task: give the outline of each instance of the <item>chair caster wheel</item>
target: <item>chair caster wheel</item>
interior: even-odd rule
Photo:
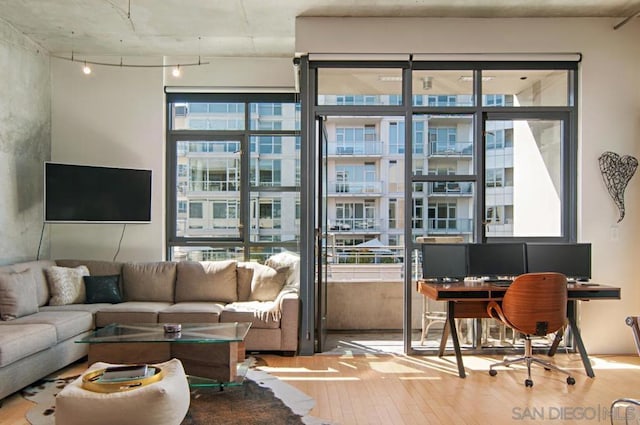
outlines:
[[[528,387],[532,387],[533,385],[533,381],[530,379],[526,379],[525,382],[525,386]]]
[[[490,369],[489,371],[489,375],[491,376],[495,376],[497,375],[497,371],[496,370]]]
[[[573,377],[569,376],[570,377],[567,377],[566,381],[568,385],[574,385],[575,383],[575,379]]]
[[[547,371],[551,371],[551,368],[545,367],[544,366],[544,370]]]

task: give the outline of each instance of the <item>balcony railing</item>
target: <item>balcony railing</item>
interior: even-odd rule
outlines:
[[[369,195],[382,193],[382,182],[379,181],[375,182],[340,181],[330,181],[327,189],[329,194],[365,194]]]
[[[381,228],[382,220],[378,219],[354,218],[346,219],[330,220],[328,224],[329,231],[334,232],[348,232],[352,233],[373,232],[380,232]]]
[[[189,183],[189,192],[224,192],[239,191],[239,183],[235,182],[219,182],[193,181]]]
[[[347,143],[343,142],[328,142],[328,150],[327,154],[331,156],[341,156],[374,155],[378,156],[382,154],[382,141],[351,141]]]
[[[465,157],[472,157],[473,153],[473,142],[452,142],[434,141],[429,142],[428,156],[444,156],[449,157],[453,156],[458,157],[462,156]]]
[[[466,234],[472,232],[473,224],[472,219],[468,218],[432,218],[427,221],[428,226],[427,231],[428,235],[457,234]]]
[[[471,195],[472,193],[473,186],[471,182],[433,182],[428,184],[428,195]]]

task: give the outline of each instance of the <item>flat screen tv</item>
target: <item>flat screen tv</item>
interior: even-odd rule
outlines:
[[[568,279],[583,280],[587,280],[591,278],[591,243],[527,243],[527,272],[556,272],[564,274]]]
[[[463,280],[467,273],[467,244],[422,244],[422,257],[423,279],[432,279],[437,281],[458,280]]]
[[[44,222],[80,222],[147,223],[151,221],[151,170],[94,166],[68,164],[45,162],[44,207]]]
[[[526,272],[525,243],[487,243],[483,244],[468,244],[469,275],[476,277],[487,277],[491,279],[499,277],[515,277]]]

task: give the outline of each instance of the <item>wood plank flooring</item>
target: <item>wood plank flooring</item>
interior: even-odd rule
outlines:
[[[534,368],[534,388],[525,388],[523,382],[527,373],[519,367],[501,370],[495,378],[487,374],[489,362],[501,360],[501,356],[464,356],[468,376],[464,379],[458,378],[453,357],[409,356],[386,354],[344,355],[323,355],[292,357],[256,354],[258,367],[278,377],[314,398],[316,403],[311,415],[342,425],[403,425],[446,424],[467,425],[536,424],[540,423],[561,424],[610,424],[609,408],[613,400],[624,397],[640,398],[640,359],[637,355],[621,356],[591,356],[596,378],[587,378],[578,354],[558,354],[555,358],[556,364],[574,371],[575,386],[567,386],[563,375]],[[5,399],[0,410],[0,425],[18,425],[27,424],[23,416],[31,404],[17,393]],[[80,373],[86,367],[86,363],[79,363],[61,371],[61,377]],[[618,411],[619,420],[613,423],[623,423],[622,413]],[[637,423],[640,415],[636,415],[630,423]]]

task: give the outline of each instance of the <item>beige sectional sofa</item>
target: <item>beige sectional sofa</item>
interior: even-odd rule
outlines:
[[[0,399],[87,355],[87,345],[74,342],[95,329],[111,323],[181,323],[252,322],[245,343],[246,351],[277,351],[286,354],[295,354],[298,344],[299,298],[298,294],[299,260],[295,254],[281,253],[269,258],[264,264],[234,261],[194,262],[156,262],[140,263],[82,260],[33,261],[0,267],[0,385]],[[80,288],[71,286],[71,294],[52,277],[54,271],[77,278],[77,274],[90,276],[80,278],[87,285]]]

